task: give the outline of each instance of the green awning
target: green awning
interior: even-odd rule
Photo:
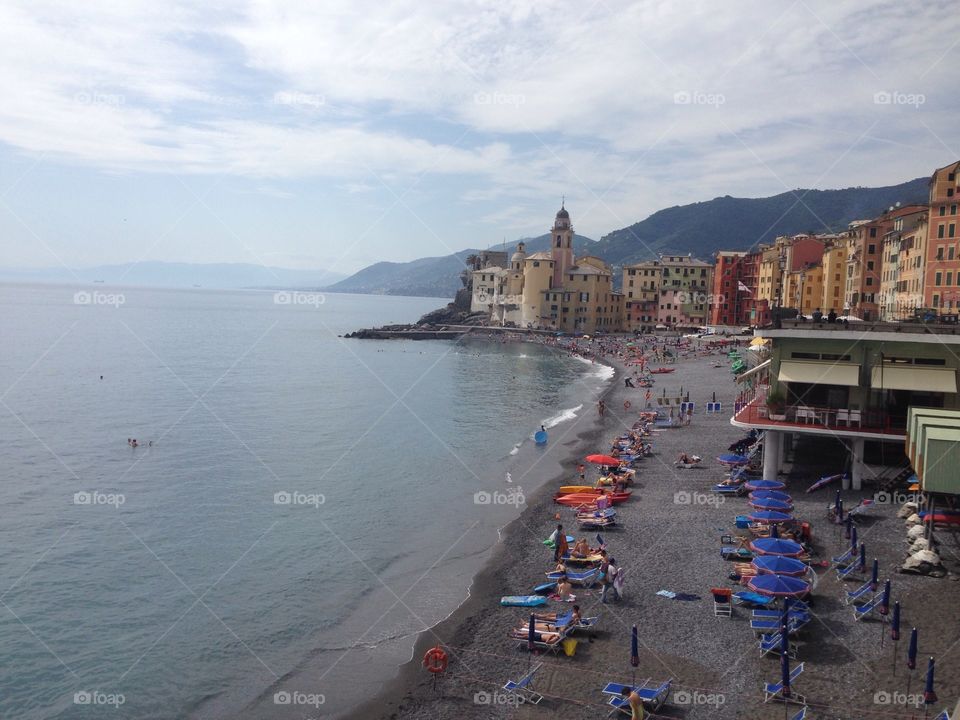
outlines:
[[[871,386],[876,389],[908,390],[949,393],[957,393],[956,372],[953,368],[941,368],[910,365],[894,366],[885,365],[872,367]]]
[[[825,385],[859,386],[860,364],[819,361],[782,361],[779,368],[778,381]]]

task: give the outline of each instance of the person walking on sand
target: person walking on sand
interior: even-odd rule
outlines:
[[[612,591],[614,600],[619,600],[619,596],[614,584],[615,579],[618,571],[615,560],[611,557],[608,561],[605,557],[601,564],[600,568],[602,586],[601,597],[601,602],[607,604],[607,592]],[[606,564],[606,569],[603,568]]]
[[[566,554],[569,548],[566,537],[562,524],[558,524],[555,533],[554,544],[555,542],[555,550],[554,559],[557,563]]]
[[[584,465],[583,464],[579,464],[577,469],[578,469],[579,476],[581,480],[581,481],[585,481],[585,472],[586,470]]]
[[[605,407],[605,403],[602,399],[598,403],[598,413],[600,417],[604,417]]]
[[[633,388],[635,387],[630,377],[629,376],[625,378],[625,387],[629,388]]]

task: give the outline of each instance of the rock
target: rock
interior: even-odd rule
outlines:
[[[921,550],[908,557],[901,566],[901,571],[905,573],[927,575],[935,577],[943,577],[946,573],[938,554],[930,550]]]
[[[925,528],[921,525],[916,525],[909,528],[907,532],[908,543],[912,542],[918,538],[922,538],[925,532]]]
[[[900,509],[897,514],[897,517],[903,519],[907,518],[916,513],[918,509],[918,504],[915,502],[906,502]]]
[[[906,524],[913,525],[920,524],[921,520],[920,516],[916,513],[910,515],[906,520]]]

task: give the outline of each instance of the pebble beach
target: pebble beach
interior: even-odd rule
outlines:
[[[687,394],[697,407],[689,426],[658,431],[652,438],[654,455],[638,461],[631,500],[617,506],[617,526],[602,532],[610,553],[627,575],[623,598],[601,605],[599,588],[575,590],[583,615],[601,617],[596,631],[579,633],[574,655],[530,653],[507,635],[530,617],[524,608],[500,607],[501,596],[528,594],[553,566],[553,552],[542,543],[561,519],[569,533],[593,539],[596,531],[577,533],[572,511],[552,502],[560,484],[579,484],[577,466],[586,454],[609,451],[612,439],[630,429],[645,404],[645,389],[624,387],[623,379],[634,370],[623,364],[623,346],[614,342],[598,360],[614,366],[616,374],[601,396],[591,398],[578,418],[550,438],[548,451],[562,456],[565,473],[527,498],[527,510],[506,528],[488,566],[476,577],[468,600],[448,619],[421,636],[412,659],[377,697],[351,714],[352,718],[604,718],[610,709],[600,689],[609,682],[673,681],[670,696],[654,717],[689,718],[791,718],[800,706],[764,703],[763,685],[780,679],[780,663],[775,655],[761,656],[746,607],[734,606],[732,618],[715,616],[710,587],[744,589],[728,577],[733,565],[720,557],[721,536],[735,532],[734,517],[748,512],[746,497],[719,497],[710,491],[726,469],[714,459],[747,433],[729,422],[737,390],[724,349],[709,355],[693,352],[671,364],[675,372],[656,376],[652,396]],[[812,561],[817,577],[811,608],[812,620],[798,635],[798,658],[805,666],[793,689],[807,698],[808,718],[893,718],[935,716],[941,709],[954,707],[960,694],[960,633],[956,609],[960,603],[960,545],[952,534],[938,533],[947,577],[935,578],[897,573],[906,551],[906,531],[895,502],[876,502],[856,521],[860,538],[868,547],[868,572],[840,582],[829,560],[849,547],[842,528],[826,516],[837,485],[807,494],[806,489],[823,474],[838,471],[831,456],[800,445],[780,478],[793,498],[795,518],[811,524]],[[901,602],[902,622],[900,643],[891,641],[889,623],[878,619],[854,620],[852,608],[843,602],[844,593],[865,582],[873,557],[879,560],[880,582],[891,579],[891,602]],[[533,688],[545,698],[537,705],[520,703],[500,689],[508,679],[520,679],[533,663],[541,663]],[[435,678],[419,662],[428,648],[440,644],[451,658],[447,671]],[[936,702],[924,709],[922,696],[928,656],[936,656]],[[913,626],[919,632],[919,658],[913,674],[906,667],[907,639]],[[702,456],[700,467],[679,470],[672,463],[682,451]],[[635,670],[630,663],[631,626],[638,626],[641,662]],[[869,484],[861,492],[843,491],[847,508],[876,493]],[[700,598],[684,601],[657,595],[661,589]],[[705,414],[706,402],[715,399],[724,403],[721,413]],[[548,610],[566,611],[566,603],[551,602]],[[607,407],[602,419],[595,408],[601,398]]]

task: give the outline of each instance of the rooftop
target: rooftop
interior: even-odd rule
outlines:
[[[767,327],[755,329],[755,336],[774,338],[804,338],[819,337],[843,340],[878,340],[891,341],[890,333],[907,336],[896,339],[907,342],[934,343],[953,345],[960,344],[960,325],[956,324],[909,322],[867,322],[861,321],[851,322],[847,325],[836,323],[790,320],[784,319],[781,328]]]

